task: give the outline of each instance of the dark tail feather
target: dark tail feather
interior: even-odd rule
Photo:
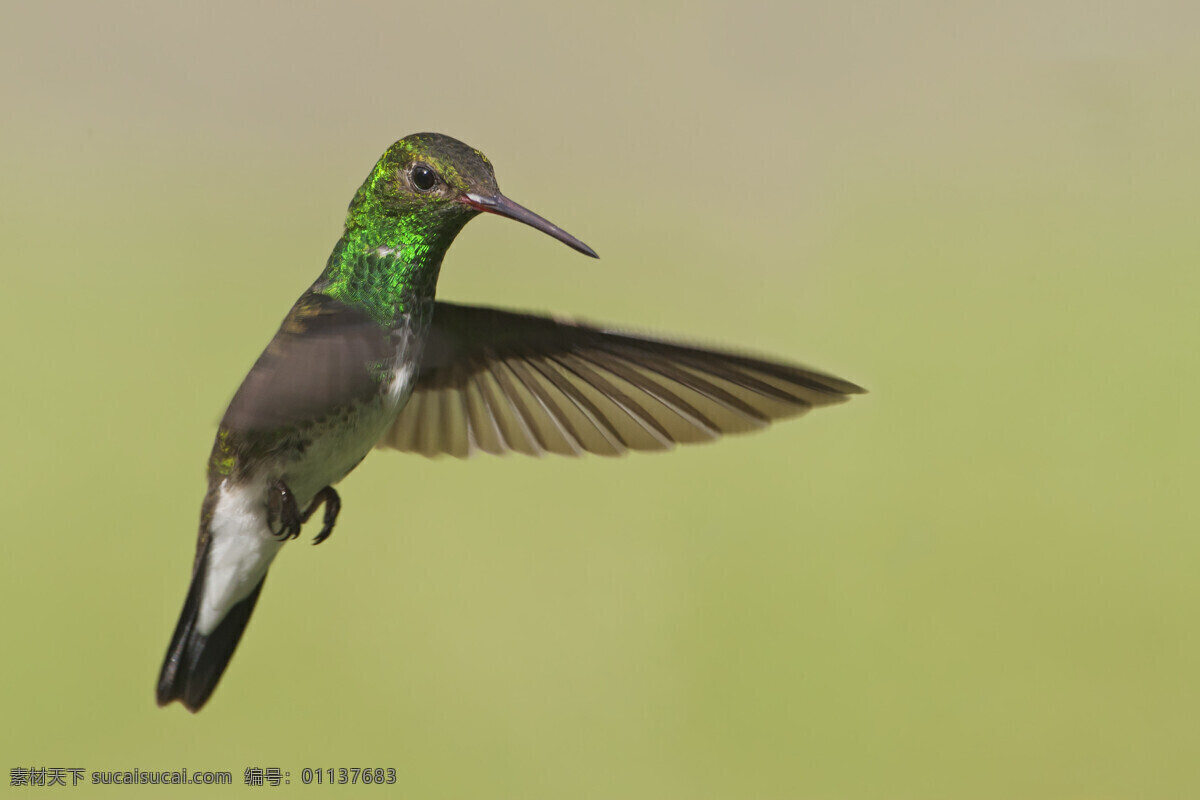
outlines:
[[[265,576],[248,596],[234,606],[211,634],[205,637],[196,630],[206,570],[206,552],[197,560],[192,582],[161,671],[157,689],[157,702],[161,707],[177,699],[191,712],[196,712],[208,701],[236,648],[254,608],[265,580]]]

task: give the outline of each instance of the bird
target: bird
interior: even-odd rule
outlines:
[[[627,333],[563,318],[440,301],[434,295],[443,257],[464,225],[482,212],[519,221],[594,259],[596,252],[570,234],[500,193],[491,162],[478,150],[441,133],[417,133],[396,141],[381,156],[349,204],[344,230],[317,280],[301,294],[235,393],[218,427],[210,457],[190,584],[159,675],[155,697],[161,707],[177,701],[194,714],[208,702],[246,629],[274,557],[318,511],[323,511],[314,544],[329,538],[342,505],[335,486],[377,446],[435,456],[465,457],[478,452],[613,456],[629,451],[654,451],[764,427],[771,421],[840,402],[865,391],[853,383],[804,367]]]

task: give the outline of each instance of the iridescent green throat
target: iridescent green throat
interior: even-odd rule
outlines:
[[[390,324],[434,299],[439,270],[445,253],[457,234],[473,214],[465,213],[438,214],[439,209],[430,208],[397,218],[373,214],[352,206],[345,233],[334,248],[323,273],[312,289],[364,311],[381,324]]]

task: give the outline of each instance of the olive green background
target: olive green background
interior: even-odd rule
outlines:
[[[1200,794],[1197,457],[1200,74],[1195,3],[1023,2],[1007,3],[787,3],[203,4],[6,4],[0,35],[0,258],[4,276],[0,574],[0,767],[30,766],[233,771],[237,791],[256,796],[475,798],[1176,798]],[[208,447],[224,405],[292,302],[322,268],[352,193],[387,144],[417,130],[442,130],[486,152],[505,191],[593,245],[603,258],[591,261],[524,227],[488,217],[470,224],[445,260],[440,297],[573,315],[804,362],[866,385],[871,394],[758,434],[661,455],[573,460],[479,457],[463,463],[378,452],[340,486],[345,507],[336,535],[318,549],[300,540],[281,553],[242,645],[212,702],[198,715],[153,705],[156,674],[187,585]],[[398,787],[299,788],[303,767],[394,766]],[[72,796],[223,796],[226,790],[80,787]],[[291,790],[241,787],[246,766],[287,769]]]

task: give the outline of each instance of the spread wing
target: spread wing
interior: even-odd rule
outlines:
[[[300,298],[237,391],[222,421],[222,427],[242,431],[267,430],[313,422],[357,401],[370,399],[380,391],[381,365],[393,356],[394,348],[387,328],[378,324],[366,314],[330,297],[309,292]]]
[[[801,414],[811,408],[841,402],[864,390],[846,381],[808,369],[740,355],[618,333],[548,317],[438,302],[413,395],[379,445],[431,456],[442,454],[465,457],[477,449],[498,454],[503,452],[618,455],[628,450],[664,450],[676,443],[696,442],[763,427],[773,420]]]

